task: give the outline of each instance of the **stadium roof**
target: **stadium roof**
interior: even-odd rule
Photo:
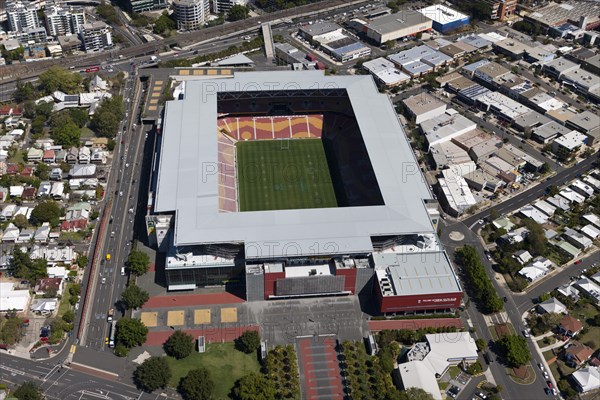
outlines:
[[[417,163],[389,98],[379,93],[371,76],[325,76],[322,71],[269,71],[268,73],[254,72],[237,73],[232,77],[187,82],[184,100],[166,102],[155,204],[155,213],[175,212],[173,244],[179,246],[219,243],[244,242],[247,258],[272,258],[300,255],[343,254],[373,251],[371,236],[431,232],[433,228],[422,200],[433,197],[423,179]],[[222,92],[256,92],[272,90],[313,90],[317,88],[346,89],[372,165],[385,205],[377,206],[223,213],[218,213],[217,108],[217,93]]]

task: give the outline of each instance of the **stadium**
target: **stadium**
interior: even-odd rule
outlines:
[[[233,77],[186,81],[183,98],[166,103],[156,167],[149,230],[160,249],[166,251],[165,277],[168,290],[186,290],[235,282],[244,283],[246,301],[317,296],[362,295],[379,299],[382,312],[401,312],[431,309],[452,309],[459,306],[462,290],[436,235],[437,205],[423,177],[389,98],[380,94],[371,76],[325,76],[322,71],[237,72]]]

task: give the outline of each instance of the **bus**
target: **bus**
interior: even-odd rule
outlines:
[[[115,346],[115,337],[116,325],[116,321],[113,320],[110,327],[109,344],[109,348],[114,348]]]

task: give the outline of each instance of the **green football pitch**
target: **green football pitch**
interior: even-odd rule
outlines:
[[[292,139],[290,140],[273,140],[241,141],[236,144],[236,153],[239,205],[240,211],[251,211],[338,207],[323,146],[320,139]]]

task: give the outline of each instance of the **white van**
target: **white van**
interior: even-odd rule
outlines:
[[[125,268],[123,267],[121,267],[121,276],[125,276]]]

